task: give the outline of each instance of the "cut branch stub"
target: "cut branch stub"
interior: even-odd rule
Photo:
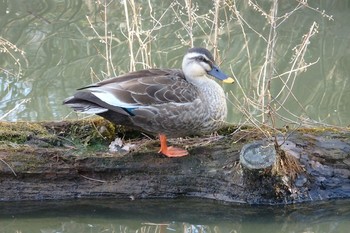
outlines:
[[[241,149],[240,156],[240,161],[242,168],[244,172],[254,176],[265,175],[270,172],[272,167],[275,163],[276,159],[276,152],[273,144],[266,141],[255,141],[255,142],[247,144]]]

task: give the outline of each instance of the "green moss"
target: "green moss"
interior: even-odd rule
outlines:
[[[61,122],[48,122],[43,124],[47,130],[51,133],[60,137],[64,144],[69,144],[81,152],[78,153],[88,153],[98,151],[108,151],[108,145],[117,137],[123,138],[125,140],[139,138],[141,137],[141,132],[133,130],[123,126],[115,125],[109,121],[104,119],[100,117],[94,117],[89,119],[81,120],[73,120]]]
[[[54,141],[56,141],[56,137],[55,137],[48,132],[43,126],[38,123],[20,122],[12,123],[14,122],[0,122],[0,141],[7,142],[17,143],[20,144],[26,142],[30,140],[41,140],[50,143]]]
[[[237,130],[237,126],[235,125],[228,124],[222,127],[222,128],[218,130],[218,134],[221,135],[228,135],[232,133],[236,130]]]
[[[29,145],[44,148],[56,146],[60,146],[64,144],[73,144],[75,147],[82,148],[88,147],[92,145],[97,148],[102,148],[95,145],[109,143],[115,136],[115,128],[113,124],[100,118],[78,121],[58,122],[41,122],[37,123],[25,122],[0,122],[0,140],[2,145],[0,149],[5,147],[17,150],[25,145]]]
[[[338,129],[340,128],[323,127],[319,127],[315,128],[301,128],[296,131],[306,134],[318,135],[322,134],[326,132],[332,132],[337,133],[342,132]]]

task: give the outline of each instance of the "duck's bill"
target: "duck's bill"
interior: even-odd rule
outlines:
[[[221,80],[225,83],[231,84],[235,82],[233,78],[229,77],[227,78],[223,80]]]
[[[208,74],[224,82],[225,83],[233,83],[234,81],[235,80],[224,73],[216,66],[214,66],[212,70],[208,72]]]

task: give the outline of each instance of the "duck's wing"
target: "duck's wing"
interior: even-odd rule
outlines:
[[[198,98],[199,94],[197,88],[193,85],[187,82],[182,71],[173,69],[149,69],[130,73],[87,86],[78,90],[74,96],[67,99],[64,103],[78,111],[90,113],[101,113],[110,110],[120,113],[126,114],[130,114],[133,109],[143,108],[157,106],[167,103],[177,103],[181,104],[189,103]]]

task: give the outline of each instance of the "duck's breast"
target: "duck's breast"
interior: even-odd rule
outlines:
[[[220,128],[223,124],[226,118],[227,110],[224,91],[222,89],[216,82],[211,80],[206,87],[198,91],[198,98],[188,102],[176,103],[168,103],[157,105],[147,108],[142,108],[135,110],[135,115],[132,119],[135,125],[137,125],[147,131],[165,134],[169,137],[175,137],[193,135],[197,134],[210,133]]]

